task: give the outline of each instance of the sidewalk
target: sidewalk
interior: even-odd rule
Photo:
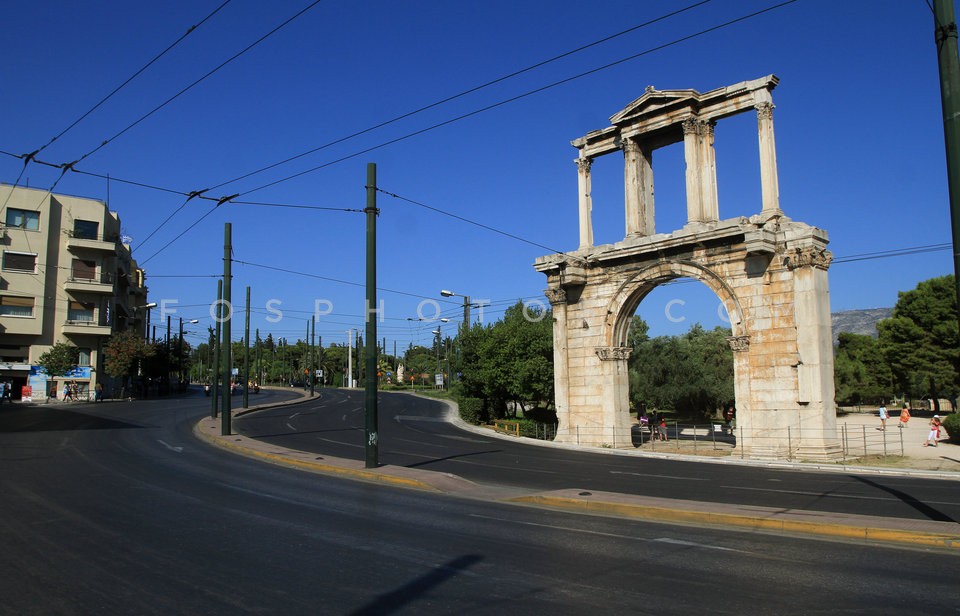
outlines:
[[[929,432],[929,418],[921,417],[913,417],[906,428],[899,428],[898,414],[894,413],[887,421],[886,431],[880,432],[880,420],[876,413],[859,413],[845,415],[837,418],[838,430],[844,425],[849,433],[868,433],[873,440],[884,432],[890,446],[891,455],[884,457],[871,456],[865,460],[869,465],[884,468],[894,468],[956,472],[960,472],[960,446],[947,441],[946,431],[941,428],[941,437],[937,447],[922,446]],[[899,456],[901,444],[903,456]]]

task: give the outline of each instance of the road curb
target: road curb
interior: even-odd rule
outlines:
[[[597,514],[636,518],[663,522],[732,527],[788,533],[905,544],[939,548],[960,549],[960,525],[951,522],[921,521],[869,516],[843,515],[811,511],[790,512],[771,508],[655,499],[612,493],[578,490],[563,490],[511,498],[509,502]],[[679,501],[684,507],[676,506]]]
[[[194,433],[200,438],[220,448],[245,456],[292,468],[370,482],[382,483],[395,486],[438,493],[442,493],[447,490],[415,477],[403,467],[385,466],[374,469],[365,469],[360,462],[327,456],[319,457],[329,462],[317,462],[318,456],[268,445],[236,434],[224,436],[217,434],[218,420],[205,417],[194,425]]]

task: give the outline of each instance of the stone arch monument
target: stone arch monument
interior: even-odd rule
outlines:
[[[826,231],[789,219],[780,208],[772,113],[772,91],[779,81],[772,75],[702,93],[692,90],[657,90],[652,87],[610,119],[612,125],[571,142],[577,149],[580,239],[578,250],[538,258],[534,267],[548,277],[546,294],[554,310],[555,401],[559,420],[557,441],[599,446],[632,447],[627,363],[632,349],[626,345],[628,323],[641,301],[655,287],[675,278],[688,277],[702,282],[715,293],[728,311],[732,332],[729,341],[734,360],[739,446],[746,457],[832,460],[841,454],[834,407],[833,358],[827,271],[831,262]],[[718,207],[714,131],[717,120],[755,110],[758,121],[762,205],[758,214],[720,220]],[[596,157],[622,151],[624,166],[626,236],[616,244],[593,245],[590,167]],[[687,224],[669,233],[657,233],[654,222],[653,150],[682,141],[685,155]]]

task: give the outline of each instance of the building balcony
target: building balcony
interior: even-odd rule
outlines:
[[[64,284],[65,290],[69,292],[86,293],[91,293],[112,295],[114,291],[114,276],[111,274],[106,274],[94,279],[70,277]]]
[[[98,320],[81,315],[73,315],[75,318],[69,318],[63,323],[62,332],[65,335],[109,336],[112,334],[112,327],[108,324],[101,324]]]
[[[67,231],[67,248],[70,250],[86,249],[112,253],[116,252],[118,238],[114,235],[96,235],[71,232]]]

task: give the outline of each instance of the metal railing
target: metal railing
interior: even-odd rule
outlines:
[[[654,452],[715,456],[752,457],[765,457],[795,461],[801,461],[810,457],[810,450],[828,451],[830,459],[840,463],[871,457],[905,456],[903,431],[894,429],[879,430],[875,426],[840,424],[833,433],[817,428],[803,428],[792,426],[774,430],[755,430],[749,435],[740,427],[728,426],[722,422],[702,423],[684,423],[672,421],[663,426],[633,425],[629,428],[572,426],[561,434],[561,440],[583,446],[597,446],[607,448],[632,448]],[[558,429],[554,426],[551,434],[547,437],[548,424],[538,429],[535,438],[556,439]],[[510,425],[508,433],[514,434],[514,428]],[[508,432],[506,424],[501,431]]]
[[[113,284],[116,279],[116,275],[111,272],[104,272],[99,276],[95,276],[91,278],[81,276],[79,277],[73,274],[68,278],[68,282],[84,284]]]

